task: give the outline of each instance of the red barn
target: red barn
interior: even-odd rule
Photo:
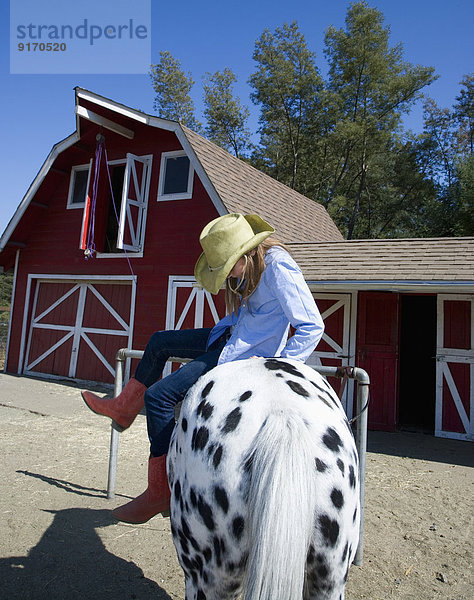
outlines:
[[[0,239],[0,265],[15,272],[6,371],[31,375],[106,382],[113,381],[115,352],[124,346],[142,350],[153,330],[210,325],[223,315],[223,301],[194,286],[193,268],[200,249],[198,238],[202,227],[211,219],[228,212],[259,213],[276,227],[278,237],[289,245],[301,267],[325,320],[326,334],[309,362],[336,365],[357,364],[368,371],[372,381],[369,427],[391,431],[399,427],[422,429],[446,436],[474,440],[474,239],[345,241],[323,207],[244,163],[179,123],[150,116],[83,89],[76,88],[76,132],[54,146]],[[348,384],[344,397],[349,415],[352,411],[352,383]],[[93,239],[86,231],[91,219],[95,221]],[[92,259],[85,256],[84,246],[95,249]],[[98,144],[98,133],[106,139],[103,145]],[[99,170],[96,154],[103,151]]]
[[[194,263],[200,253],[199,236],[202,227],[213,218],[229,212],[258,213],[275,226],[281,240],[287,242],[343,239],[324,208],[260,172],[178,123],[147,115],[80,88],[76,92],[76,131],[53,148],[0,240],[0,263],[6,269],[15,267],[15,284],[6,369],[10,372],[108,382],[113,380],[115,352],[122,347],[143,348],[152,332],[158,329],[212,324],[222,310],[222,301],[215,306],[212,296],[193,286]],[[84,246],[88,223],[94,218],[93,257],[86,260]],[[96,160],[97,134],[103,134],[102,161]],[[91,211],[88,201],[96,203]]]

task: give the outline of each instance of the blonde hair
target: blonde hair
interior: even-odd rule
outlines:
[[[265,268],[265,262],[264,258],[266,253],[271,247],[278,246],[282,248],[288,252],[288,248],[282,243],[273,237],[269,237],[253,249],[246,253],[247,259],[247,263],[245,271],[243,275],[244,279],[241,286],[239,288],[239,279],[232,277],[226,278],[225,296],[226,308],[228,313],[237,312],[243,300],[248,299],[256,289],[259,283]]]

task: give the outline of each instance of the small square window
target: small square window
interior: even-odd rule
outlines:
[[[85,165],[74,166],[71,172],[71,176],[69,188],[68,200],[67,204],[68,208],[77,208],[84,207],[88,191],[90,171],[90,164]]]
[[[161,162],[158,200],[167,200],[188,199],[192,197],[193,175],[194,171],[189,159],[184,152],[180,151],[174,152],[166,152],[162,154]]]

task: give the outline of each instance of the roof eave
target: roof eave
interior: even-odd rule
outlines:
[[[448,289],[461,293],[474,293],[474,280],[367,280],[343,280],[345,279],[324,280],[306,279],[308,286],[314,291],[344,290],[349,291],[383,291],[396,292],[419,293],[435,293],[445,291]]]
[[[2,235],[0,239],[0,252],[3,251],[16,227],[23,216],[30,203],[54,162],[61,153],[79,140],[79,133],[76,131],[63,140],[54,145],[38,173],[26,193]]]

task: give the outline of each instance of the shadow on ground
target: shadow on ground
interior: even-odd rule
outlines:
[[[89,600],[101,598],[114,598],[114,600],[171,600],[170,596],[152,580],[145,578],[141,569],[134,564],[116,556],[107,551],[95,529],[116,523],[108,510],[97,510],[76,508],[48,512],[55,515],[53,521],[36,546],[31,549],[27,556],[0,558],[0,575],[1,597],[10,600],[49,600],[53,599],[70,600]]]
[[[474,446],[473,442],[439,438],[429,434],[399,432],[391,433],[376,431],[369,431],[367,448],[369,452],[436,462],[454,464],[462,466],[474,467]]]

